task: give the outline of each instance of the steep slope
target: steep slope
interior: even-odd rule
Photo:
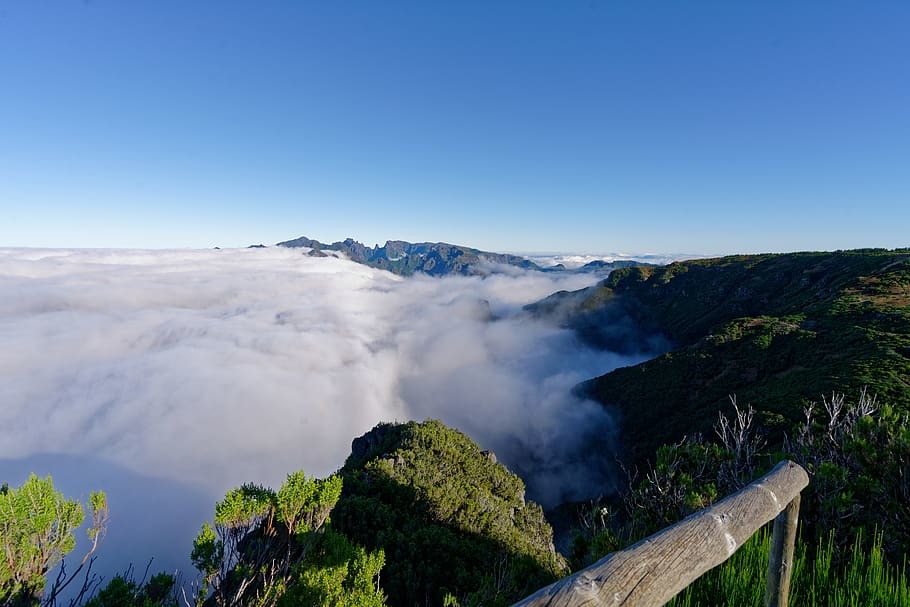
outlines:
[[[483,451],[465,435],[433,420],[422,423],[382,424],[353,442],[351,456],[341,471],[344,483],[343,494],[332,516],[333,522],[351,538],[370,549],[383,548],[387,561],[380,580],[392,606],[441,605],[446,594],[453,594],[462,604],[507,605],[566,573],[563,559],[554,552],[551,530],[539,506],[525,501],[523,482],[497,462],[492,454]]]
[[[643,364],[616,370],[579,386],[583,393],[613,407],[622,415],[627,458],[634,463],[652,455],[657,446],[696,432],[710,434],[719,410],[729,410],[728,396],[735,394],[741,404],[753,403],[772,441],[779,440],[780,430],[801,417],[804,405],[834,391],[855,395],[865,386],[883,401],[910,411],[910,251],[903,249],[741,256],[674,263],[662,268],[617,269],[602,283],[580,292],[555,294],[530,308],[533,313],[549,317],[578,331],[584,340],[603,346],[617,345],[608,339],[621,327],[619,344],[637,345],[666,337],[672,350]]]

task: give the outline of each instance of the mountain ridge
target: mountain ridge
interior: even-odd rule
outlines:
[[[425,242],[413,243],[401,240],[387,240],[384,245],[367,246],[351,237],[328,244],[304,236],[277,243],[276,246],[292,248],[309,248],[312,256],[323,256],[325,251],[336,251],[346,254],[352,261],[405,276],[422,273],[432,276],[459,275],[485,275],[497,272],[494,266],[498,264],[531,271],[554,272],[607,273],[617,268],[641,265],[655,265],[626,259],[612,261],[594,260],[574,269],[569,269],[560,264],[552,267],[542,267],[529,259],[519,255],[486,251],[470,247],[442,242]]]
[[[466,275],[490,273],[483,268],[490,263],[497,263],[515,266],[523,269],[542,270],[538,265],[520,256],[483,251],[469,247],[444,243],[412,243],[400,240],[389,240],[382,246],[369,247],[351,238],[329,244],[325,244],[313,239],[302,236],[295,239],[281,242],[276,245],[290,248],[305,247],[321,252],[327,250],[339,251],[346,254],[352,261],[405,276],[409,276],[419,272],[434,276],[455,274]]]

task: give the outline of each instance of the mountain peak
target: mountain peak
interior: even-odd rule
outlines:
[[[616,268],[640,264],[633,261],[593,261],[580,268],[570,269],[561,264],[545,268],[522,256],[485,251],[470,247],[442,242],[425,242],[413,243],[402,240],[387,240],[384,245],[367,246],[351,237],[328,245],[304,236],[294,239],[277,243],[277,246],[309,248],[318,251],[332,250],[344,253],[353,261],[404,276],[409,276],[419,272],[434,276],[456,275],[486,275],[497,272],[497,265],[513,266],[527,270],[553,272],[575,272],[608,273]]]

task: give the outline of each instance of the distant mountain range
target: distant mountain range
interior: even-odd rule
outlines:
[[[606,274],[615,269],[624,267],[656,265],[630,260],[618,260],[614,261],[594,260],[576,269],[568,269],[561,264],[550,267],[543,267],[522,256],[484,251],[464,246],[445,243],[414,243],[398,240],[389,240],[382,246],[369,247],[351,238],[327,244],[303,236],[295,239],[277,243],[277,246],[308,248],[311,256],[326,256],[325,251],[336,251],[344,254],[353,261],[376,268],[389,271],[402,276],[409,276],[419,272],[434,276],[457,275],[486,275],[502,270],[497,265],[513,266],[521,269],[545,272],[581,272],[586,273],[601,272]]]

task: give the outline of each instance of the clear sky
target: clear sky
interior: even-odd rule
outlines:
[[[390,239],[445,241],[510,251],[729,253],[910,245],[910,2],[744,2],[321,1],[317,2],[0,0],[0,246],[117,247],[206,247],[272,243],[304,234],[327,242],[351,236],[370,244]]]

